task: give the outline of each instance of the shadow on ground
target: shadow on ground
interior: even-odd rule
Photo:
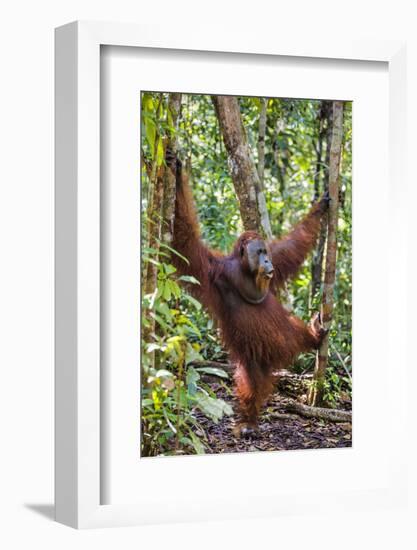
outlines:
[[[31,504],[27,503],[23,506],[28,509],[52,521],[55,521],[55,508],[53,504]]]

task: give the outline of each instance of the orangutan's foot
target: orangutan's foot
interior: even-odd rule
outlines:
[[[233,430],[234,435],[238,438],[249,439],[256,438],[259,434],[259,429],[257,424],[253,423],[242,422],[237,424]]]
[[[316,341],[317,348],[318,348],[329,331],[323,327],[322,321],[321,314],[318,312],[312,316],[310,323],[310,328]]]

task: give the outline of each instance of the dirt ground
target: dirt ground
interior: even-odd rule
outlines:
[[[198,419],[202,426],[207,437],[208,448],[206,452],[210,454],[256,451],[272,451],[302,449],[339,448],[352,446],[352,423],[339,423],[313,418],[306,418],[295,413],[288,413],[285,406],[286,396],[280,393],[275,393],[269,400],[260,418],[259,431],[256,435],[246,439],[236,438],[233,432],[235,417],[225,417],[217,424],[199,413]],[[211,387],[217,395],[232,405],[235,411],[236,407],[233,396],[220,384],[212,383]]]

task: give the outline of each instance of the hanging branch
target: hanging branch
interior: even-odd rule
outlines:
[[[268,238],[272,237],[271,227],[264,194],[262,190],[258,173],[252,157],[241,117],[239,105],[237,98],[232,96],[211,96],[214,105],[228,156],[230,170],[232,179],[239,202],[240,212],[245,230],[254,230]]]
[[[308,397],[309,405],[320,406],[323,401],[324,386],[326,370],[328,362],[329,338],[329,331],[331,323],[334,303],[334,289],[336,268],[337,242],[338,200],[339,175],[343,132],[343,102],[335,101],[333,105],[333,126],[330,153],[329,176],[329,192],[331,200],[329,204],[326,262],[321,313],[323,325],[327,332],[317,353],[313,379]]]

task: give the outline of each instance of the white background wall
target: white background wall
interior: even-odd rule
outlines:
[[[345,549],[369,544],[379,548],[416,548],[416,534],[412,532],[412,521],[417,516],[416,511],[374,513],[371,509],[368,516],[339,517],[336,509],[330,517],[305,517],[288,517],[264,521],[149,527],[78,532],[52,522],[53,480],[53,28],[75,19],[105,20],[173,24],[184,34],[189,26],[210,25],[216,33],[216,21],[224,18],[234,25],[245,25],[250,33],[263,32],[316,35],[325,32],[330,41],[333,33],[354,37],[376,37],[410,38],[410,53],[413,60],[408,86],[410,101],[409,118],[410,156],[408,167],[412,176],[416,145],[413,129],[417,128],[416,108],[413,103],[417,97],[415,19],[411,2],[315,0],[279,1],[212,0],[204,2],[181,0],[142,2],[138,0],[54,0],[15,0],[2,5],[0,27],[0,173],[1,192],[0,199],[0,313],[0,546],[5,549],[24,548],[119,548],[256,548],[269,547]],[[412,216],[417,191],[411,187],[407,202]],[[413,271],[410,263],[410,302],[415,299]],[[410,397],[416,385],[414,372],[410,370]],[[416,308],[410,305],[410,336],[414,338],[411,325]],[[410,426],[410,440],[415,432],[415,424]]]

